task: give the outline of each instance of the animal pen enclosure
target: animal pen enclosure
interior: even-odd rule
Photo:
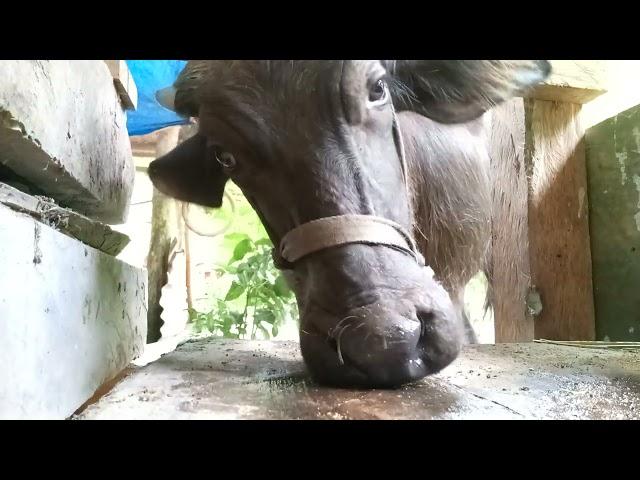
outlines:
[[[636,418],[640,379],[637,353],[532,343],[535,339],[632,341],[640,337],[640,306],[635,286],[640,274],[640,209],[639,110],[636,106],[584,131],[581,121],[582,106],[606,93],[606,61],[553,61],[553,76],[529,96],[512,100],[489,113],[494,194],[492,261],[495,337],[497,344],[466,348],[459,360],[436,376],[396,392],[343,392],[307,384],[297,344],[208,339],[188,342],[163,358],[140,369],[125,370],[146,348],[148,311],[159,303],[162,281],[151,295],[146,270],[116,258],[130,240],[111,226],[126,221],[130,208],[135,167],[126,129],[126,110],[136,108],[136,87],[124,61],[48,62],[4,61],[0,63],[0,327],[2,365],[13,365],[0,373],[0,418],[68,418],[103,384],[124,372],[127,377],[77,418]],[[185,232],[176,230],[168,241]]]

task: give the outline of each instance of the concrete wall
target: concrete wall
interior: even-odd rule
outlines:
[[[68,61],[2,60],[0,64],[0,162],[42,190],[58,202],[90,217],[108,223],[119,223],[125,220],[133,183],[134,170],[126,124],[126,117],[107,66],[102,60]]]
[[[640,106],[635,106],[590,128],[586,133],[588,180],[588,193],[590,212],[590,224],[597,339],[616,341],[640,341]]]
[[[62,419],[67,417],[91,397],[99,386],[119,373],[142,352],[146,337],[146,271],[131,266],[65,235],[25,215],[0,205],[0,366],[0,419],[29,418]]]

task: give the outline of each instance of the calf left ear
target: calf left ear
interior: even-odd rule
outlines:
[[[206,138],[200,134],[196,134],[182,143],[165,155],[151,162],[148,169],[149,176],[154,186],[161,192],[175,199],[208,207],[219,208],[222,204],[224,188],[228,178],[224,173],[221,166],[215,158],[215,152],[208,146]]]
[[[545,60],[388,60],[382,62],[392,78],[390,88],[397,111],[411,110],[442,123],[464,123],[475,119],[491,108],[511,98],[522,95],[528,90],[545,80],[551,74],[551,64]]]

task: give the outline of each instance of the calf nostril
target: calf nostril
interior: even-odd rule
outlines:
[[[420,337],[423,338],[427,332],[431,327],[434,317],[434,313],[431,311],[422,310],[418,310],[416,314],[421,326]]]

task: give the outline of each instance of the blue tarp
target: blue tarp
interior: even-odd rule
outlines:
[[[138,102],[136,111],[127,111],[127,126],[129,135],[144,135],[168,126],[188,124],[188,120],[163,107],[155,100],[155,91],[172,85],[185,65],[187,61],[169,60],[126,60],[128,67],[135,82],[138,94]]]

